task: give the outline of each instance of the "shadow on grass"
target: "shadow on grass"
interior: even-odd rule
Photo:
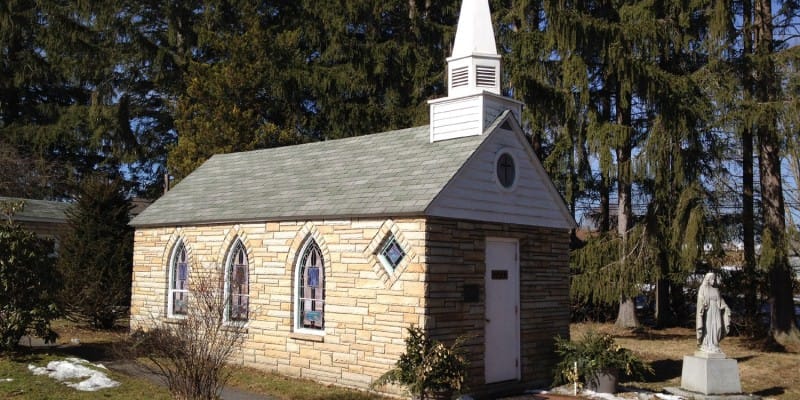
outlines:
[[[82,343],[78,345],[65,345],[54,347],[44,347],[22,348],[20,351],[20,356],[41,358],[42,355],[62,355],[68,357],[74,357],[84,359],[91,362],[106,361],[112,361],[118,359],[119,355],[115,348],[115,342],[94,342],[90,343]]]
[[[783,395],[785,392],[785,388],[781,387],[774,387],[766,389],[756,392],[752,393],[758,396],[776,396]]]
[[[650,363],[655,373],[647,376],[646,382],[661,382],[676,378],[681,376],[682,368],[682,360],[665,359],[661,360],[657,360]]]
[[[639,331],[634,333],[632,337],[637,339],[654,341],[671,340],[683,340],[688,336],[680,334],[664,333],[659,333],[658,331],[648,330],[643,331]]]
[[[753,355],[748,355],[750,356],[745,356],[733,358],[738,362],[743,363],[755,358],[757,357]]]
[[[18,349],[17,351],[11,352],[7,354],[12,361],[16,363],[37,363],[41,362],[44,358],[40,354],[36,353],[32,353],[29,349]]]
[[[749,348],[758,351],[768,353],[788,353],[786,347],[779,343],[770,335],[759,338],[746,338],[741,341]]]

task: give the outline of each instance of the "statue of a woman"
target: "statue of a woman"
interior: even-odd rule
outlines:
[[[705,275],[697,295],[696,324],[698,344],[701,351],[709,353],[722,353],[719,344],[729,331],[730,323],[730,311],[726,303],[720,294],[716,274],[710,272]]]

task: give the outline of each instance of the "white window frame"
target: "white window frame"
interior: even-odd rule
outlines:
[[[294,294],[293,299],[294,307],[293,311],[294,329],[295,333],[309,334],[321,336],[325,336],[325,310],[326,306],[325,291],[326,280],[325,271],[325,259],[323,255],[322,250],[313,238],[309,238],[303,246],[294,269]],[[312,244],[316,246],[319,251],[321,261],[320,276],[322,283],[322,301],[323,307],[322,314],[323,324],[322,329],[315,329],[307,328],[302,325],[300,302],[302,296],[301,291],[301,285],[302,277],[300,271],[307,252],[310,248]]]
[[[250,298],[249,294],[250,284],[250,262],[246,247],[241,239],[237,239],[230,248],[226,259],[224,272],[225,276],[223,297],[225,302],[224,317],[224,322],[231,324],[247,324],[250,319]],[[243,319],[232,319],[230,314],[233,306],[233,296],[231,284],[231,278],[233,274],[234,258],[240,248],[244,256],[245,265],[245,269],[247,277],[246,293],[241,296],[247,299],[247,318]]]
[[[186,314],[174,313],[174,295],[178,293],[185,293],[187,296],[187,301],[188,303],[189,289],[188,284],[190,272],[189,270],[188,255],[185,244],[180,240],[173,248],[172,256],[170,258],[168,269],[167,312],[168,318],[185,318]],[[175,289],[176,277],[175,275],[178,267],[179,258],[182,252],[185,257],[187,272],[187,289]]]

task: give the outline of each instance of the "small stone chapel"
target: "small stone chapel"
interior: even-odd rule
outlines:
[[[430,125],[337,140],[214,156],[132,221],[136,230],[133,269],[131,329],[145,327],[154,320],[178,322],[192,305],[192,279],[198,268],[217,268],[224,276],[227,322],[246,324],[247,338],[234,361],[253,367],[321,382],[363,389],[393,366],[403,351],[408,327],[418,326],[431,337],[448,343],[461,335],[468,335],[469,391],[477,395],[549,385],[555,360],[553,337],[569,335],[569,300],[568,257],[571,230],[575,222],[532,149],[519,124],[522,104],[501,94],[501,56],[497,53],[488,0],[463,0],[452,56],[448,60],[448,97],[430,101]]]

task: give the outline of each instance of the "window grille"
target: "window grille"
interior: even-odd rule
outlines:
[[[306,247],[298,267],[298,288],[297,292],[299,296],[297,303],[297,327],[305,329],[324,330],[324,296],[325,286],[324,263],[321,251],[316,243],[312,240]]]
[[[385,265],[392,271],[394,271],[404,258],[406,254],[393,235],[388,238],[380,252],[381,258]]]
[[[516,169],[513,157],[509,153],[504,153],[497,159],[496,171],[498,180],[503,187],[508,189],[513,187],[516,176]]]
[[[248,319],[249,307],[249,271],[246,250],[241,242],[237,242],[233,249],[228,266],[227,273],[226,298],[228,299],[227,304],[227,310],[228,319],[232,321],[245,321]]]
[[[185,316],[188,312],[189,283],[188,279],[189,275],[187,259],[187,254],[185,246],[181,243],[177,247],[172,260],[169,279],[170,283],[168,297],[169,295],[169,316]]]

